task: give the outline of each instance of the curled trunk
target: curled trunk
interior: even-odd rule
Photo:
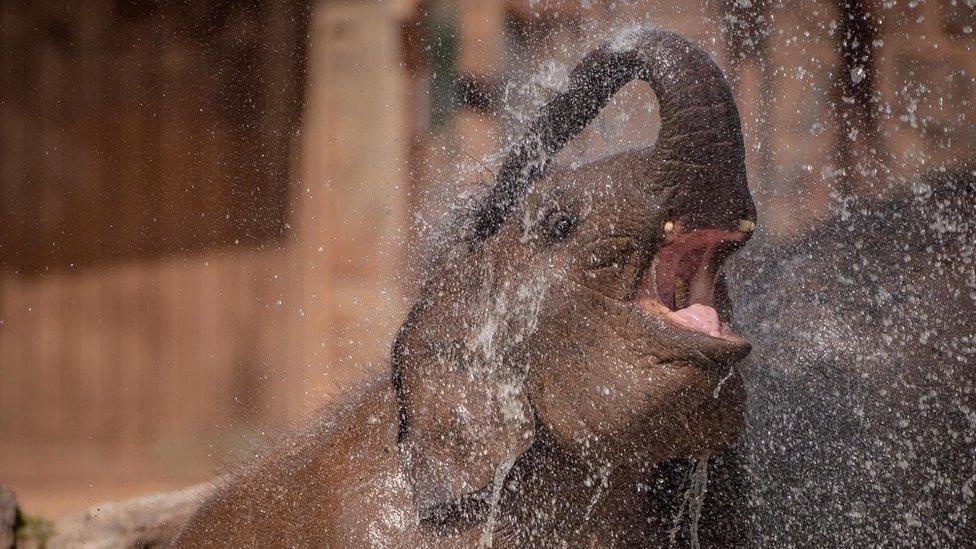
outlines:
[[[745,188],[744,152],[739,117],[728,85],[720,70],[706,52],[677,34],[656,29],[639,31],[603,45],[586,56],[570,75],[569,89],[550,101],[508,153],[496,177],[495,184],[478,214],[475,223],[475,240],[482,240],[494,234],[533,181],[542,174],[553,156],[594,118],[620,88],[637,78],[649,83],[657,97],[661,119],[661,129],[653,152],[646,156],[646,174],[660,184],[679,185],[693,183],[701,187]]]

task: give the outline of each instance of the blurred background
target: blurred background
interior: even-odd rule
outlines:
[[[963,168],[976,160],[976,0],[457,0],[279,0],[90,0],[86,2],[3,0],[0,11],[0,482],[16,490],[25,510],[52,518],[99,502],[184,485],[212,477],[257,450],[271,434],[337,396],[364,376],[383,374],[390,339],[417,289],[417,276],[452,205],[490,179],[504,145],[543,101],[560,89],[575,61],[600,41],[641,24],[673,29],[693,38],[715,57],[732,83],[743,120],[748,164],[764,237],[782,240],[814,228],[838,200],[881,193],[932,173]],[[559,157],[572,162],[653,141],[657,125],[652,94],[638,83],[627,87],[596,122]]]

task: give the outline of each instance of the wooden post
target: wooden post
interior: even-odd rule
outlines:
[[[489,87],[501,86],[505,59],[505,2],[498,0],[462,0],[457,7],[460,26],[458,68],[459,74]],[[459,145],[467,156],[481,162],[489,155],[499,150],[500,121],[495,113],[481,113],[468,109],[458,112],[456,125]]]
[[[385,362],[392,336],[403,315],[401,250],[407,226],[406,195],[405,75],[401,63],[401,23],[407,4],[403,2],[340,1],[319,3],[312,11],[300,180],[294,192],[296,221],[293,254],[297,280],[291,303],[284,304],[295,323],[297,362],[291,382],[294,394],[305,394],[302,405],[314,405],[330,397],[338,385],[361,377],[366,369],[387,369]]]

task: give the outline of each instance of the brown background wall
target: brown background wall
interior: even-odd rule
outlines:
[[[262,2],[93,1],[0,3],[0,334],[0,481],[18,489],[28,508],[53,515],[107,498],[200,480],[258,447],[273,430],[334,397],[341,386],[385,370],[383,356],[415,288],[417,268],[432,246],[431,228],[460,192],[491,176],[503,140],[549,95],[583,51],[611,33],[641,23],[675,29],[697,40],[717,58],[734,84],[746,135],[750,174],[767,234],[782,238],[815,224],[829,207],[830,190],[869,194],[921,172],[974,160],[976,101],[976,11],[961,1],[849,2],[867,10],[855,32],[874,32],[866,59],[870,87],[845,84],[846,14],[835,1],[779,2],[753,0],[748,10],[722,1],[561,2],[524,0]],[[649,89],[630,85],[562,157],[587,158],[653,140],[658,128]],[[864,109],[876,110],[877,142],[867,138],[873,129]],[[866,104],[842,99],[865,90]]]

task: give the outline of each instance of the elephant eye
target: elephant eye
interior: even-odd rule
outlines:
[[[546,233],[550,240],[555,241],[563,240],[572,234],[576,227],[577,221],[574,216],[564,211],[556,210],[547,215],[545,222]]]

